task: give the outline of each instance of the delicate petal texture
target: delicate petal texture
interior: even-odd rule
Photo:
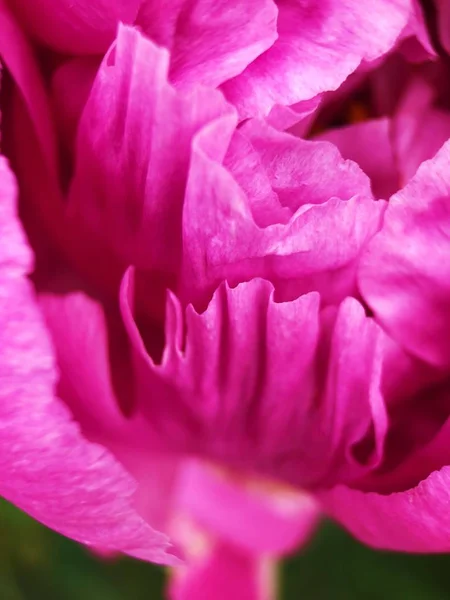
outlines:
[[[261,162],[269,167],[268,172],[282,203],[292,210],[298,209],[287,224],[275,224],[262,229],[255,224],[248,199],[231,175],[211,154],[211,139],[217,140],[224,135],[217,124],[201,131],[195,138],[183,214],[184,284],[183,294],[191,301],[204,300],[220,281],[226,279],[233,285],[259,276],[272,280],[282,298],[291,299],[306,291],[319,290],[325,301],[336,303],[346,296],[355,292],[355,274],[356,262],[363,247],[378,229],[385,204],[365,197],[369,190],[369,179],[352,163],[343,161],[331,144],[301,141],[287,134],[277,134],[281,139],[254,140]],[[317,169],[321,161],[334,165],[334,175],[328,177]],[[344,196],[342,200],[333,196],[335,190]],[[363,196],[349,196],[362,191]],[[311,205],[311,201],[324,204]]]
[[[354,459],[351,448],[373,428],[376,438],[374,454],[363,458],[372,465],[379,462],[386,427],[383,403],[379,391],[380,359],[378,342],[382,332],[365,314],[356,300],[348,299],[339,309],[333,330],[333,317],[327,323],[320,322],[318,293],[310,293],[290,302],[274,302],[272,285],[257,278],[232,290],[223,284],[216,292],[204,313],[199,314],[189,305],[184,316],[177,300],[170,295],[166,310],[166,340],[161,364],[157,364],[147,353],[133,318],[132,273],[128,273],[122,285],[122,309],[126,325],[135,348],[139,404],[154,425],[175,447],[207,456],[241,468],[248,468],[301,485],[316,485],[327,478],[340,477],[346,480],[361,475],[367,467]]]
[[[57,378],[52,351],[31,286],[25,276],[30,267],[31,257],[16,217],[14,204],[15,184],[4,159],[0,163],[0,254],[0,329],[1,333],[0,386],[0,493],[7,499],[50,527],[81,542],[95,546],[123,551],[135,556],[159,562],[174,562],[174,558],[167,554],[168,541],[165,536],[152,530],[137,514],[132,505],[133,483],[109,454],[101,447],[87,442],[65,407],[53,394]]]
[[[17,15],[31,33],[35,35],[41,42],[62,52],[76,54],[88,54],[105,52],[114,37],[119,22],[132,23],[135,19],[142,0],[13,0],[11,3]]]
[[[209,547],[193,560],[191,565],[176,569],[169,584],[168,600],[228,600],[232,598],[236,600],[276,600],[274,566],[268,558],[262,556],[249,554],[232,545],[213,541]],[[192,544],[198,544],[198,534],[192,533]]]
[[[387,117],[353,124],[327,131],[313,138],[319,140],[325,140],[333,143],[345,159],[350,159],[356,162],[366,174],[370,177],[373,193],[376,197],[387,199],[399,188],[399,176],[396,169],[394,153],[390,134],[391,122]]]
[[[364,493],[340,486],[328,493],[324,494],[322,498],[325,508],[357,537],[364,542],[378,548],[389,549],[411,552],[450,552],[450,517],[448,507],[450,499],[449,485],[450,467],[445,467],[441,471],[433,473],[416,487],[407,491],[386,495],[381,495],[374,493]]]
[[[371,197],[370,181],[355,162],[344,160],[339,152],[329,143],[311,143],[277,131],[260,121],[253,119],[244,124],[240,130],[250,142],[258,154],[269,179],[283,206],[288,206],[293,213],[303,204],[323,204],[332,197],[348,199],[358,194],[367,198]]]
[[[234,76],[240,74],[250,63],[271,46],[277,37],[277,9],[275,3],[271,0],[173,0],[163,3],[156,0],[144,0],[137,19],[137,24],[145,34],[157,43],[167,47],[171,53],[170,78],[178,83],[199,83],[215,87]]]
[[[224,85],[226,96],[238,107],[241,117],[268,114],[275,104],[288,105],[311,99],[319,93],[336,89],[357,67],[362,60],[373,60],[390,50],[408,21],[411,9],[410,0],[372,0],[369,13],[366,6],[358,0],[347,0],[318,2],[314,0],[278,0],[279,15],[277,24],[279,39],[270,49],[252,63],[242,74]]]
[[[450,157],[450,144],[448,141],[434,158],[422,164],[413,180],[402,190],[392,198],[386,212],[383,229],[372,241],[362,259],[359,278],[362,294],[373,310],[377,319],[387,331],[408,350],[417,356],[439,366],[450,366],[450,337],[445,334],[450,328],[450,313],[448,309],[448,299],[450,292],[450,263],[448,259],[450,248],[450,177],[448,168]]]
[[[180,489],[178,500],[178,509],[188,514],[204,529],[220,539],[256,554],[260,553],[278,555],[292,551],[304,544],[310,537],[318,522],[319,507],[311,495],[285,487],[275,483],[221,471],[190,460],[183,468],[179,483]]]
[[[13,5],[19,19],[40,42],[62,52],[78,55],[104,53],[114,38],[119,22],[136,25],[147,37],[169,49],[172,57],[170,68],[171,80],[184,83],[200,83],[214,87],[239,74],[256,58],[271,46],[277,37],[277,8],[273,0],[171,0],[163,3],[156,0],[72,0],[14,0]]]
[[[227,113],[234,124],[233,111],[217,91],[198,87],[189,92],[178,92],[167,83],[168,53],[154,45],[135,30],[122,26],[119,30],[116,47],[106,56],[97,76],[79,126],[76,170],[69,195],[70,209],[73,214],[86,221],[95,234],[106,242],[124,261],[141,267],[174,270],[180,257],[181,210],[187,176],[192,135],[205,123]]]

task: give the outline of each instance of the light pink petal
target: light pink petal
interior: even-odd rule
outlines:
[[[174,449],[197,453],[242,469],[249,469],[302,486],[315,485],[330,478],[347,479],[359,476],[380,460],[386,424],[383,404],[378,387],[381,360],[378,343],[381,332],[373,322],[365,317],[363,308],[353,299],[347,299],[339,309],[335,325],[332,312],[325,321],[319,313],[319,294],[310,293],[290,302],[274,302],[272,286],[268,282],[256,279],[232,289],[224,284],[216,291],[205,312],[198,314],[190,304],[184,312],[174,296],[170,296],[166,308],[166,337],[161,362],[148,354],[133,315],[133,275],[130,271],[122,283],[121,305],[126,326],[135,349],[135,364],[139,406],[154,426]],[[371,433],[372,424],[375,435],[375,448],[362,457],[353,455],[353,446]]]
[[[145,0],[142,4],[136,23],[144,33],[157,43],[169,48],[171,53],[170,76],[171,80],[183,84],[202,84],[214,87],[239,74],[256,58],[271,46],[277,37],[277,8],[273,0],[177,0],[166,3]]]
[[[93,54],[105,52],[114,38],[119,22],[133,23],[142,0],[14,0],[13,4],[15,12],[23,25],[42,43],[64,53],[75,54]]]
[[[433,473],[416,487],[403,492],[385,495],[357,491],[341,486],[322,495],[321,499],[327,511],[362,541],[377,548],[414,552],[450,552],[450,517],[448,508],[450,500],[450,468],[446,467],[441,470]]]
[[[223,86],[226,96],[237,106],[242,117],[268,114],[275,104],[291,105],[304,100],[309,100],[323,92],[336,89],[358,66],[362,60],[374,60],[391,49],[408,21],[411,10],[410,0],[373,0],[370,11],[358,0],[323,2],[296,0],[279,0],[277,4],[279,9],[278,30],[279,39],[270,49],[252,63],[243,73]]]
[[[198,87],[189,92],[177,92],[167,81],[169,58],[168,52],[157,47],[135,30],[121,25],[118,33],[116,46],[105,57],[95,81],[79,125],[76,169],[69,196],[71,214],[85,221],[92,231],[124,261],[145,268],[175,269],[179,260],[181,239],[181,211],[190,158],[192,137],[204,124],[222,115],[228,115],[229,128],[233,129],[235,121],[233,110],[215,90]]]
[[[338,149],[344,158],[354,161],[370,177],[373,193],[378,198],[388,199],[399,187],[399,176],[396,169],[393,146],[390,136],[391,121],[387,118],[372,120],[353,124],[330,130],[318,135],[314,139],[332,142]]]
[[[232,545],[218,542],[212,542],[210,547],[204,551],[185,568],[175,569],[169,582],[168,599],[173,600],[228,600],[275,600],[277,596],[274,566],[269,558],[247,553]],[[198,543],[194,534],[192,534],[192,544]]]
[[[176,560],[167,551],[169,546],[167,537],[155,531],[137,514],[133,506],[134,483],[104,448],[87,442],[62,402],[56,398],[54,393],[57,377],[52,350],[31,285],[25,276],[31,267],[31,257],[16,217],[14,203],[15,185],[6,163],[3,159],[0,163],[0,237],[1,241],[0,278],[1,351],[0,366],[0,494],[45,524],[74,539],[89,545],[126,552],[134,556],[158,562],[172,563]]]
[[[378,229],[385,205],[364,196],[369,187],[369,180],[354,163],[343,161],[331,144],[302,141],[288,135],[275,132],[266,142],[256,138],[254,143],[261,159],[265,163],[270,178],[280,198],[290,208],[300,207],[287,224],[274,224],[262,229],[256,225],[251,212],[251,203],[231,175],[210,153],[210,138],[217,140],[224,134],[217,124],[209,126],[195,138],[183,215],[184,285],[183,293],[189,301],[201,299],[215,288],[220,281],[226,279],[233,285],[259,276],[273,281],[282,298],[291,298],[308,291],[319,290],[326,302],[338,302],[345,296],[354,292],[356,262],[363,247]],[[341,200],[335,197],[335,191],[345,197]],[[363,197],[349,195],[357,194],[362,187]],[[324,204],[311,205],[311,201]],[[343,238],[347,244],[340,243]]]
[[[450,212],[448,199],[450,195],[450,179],[448,166],[450,159],[450,145],[448,141],[434,158],[422,164],[416,175],[405,188],[392,197],[385,215],[383,228],[373,240],[362,258],[359,279],[362,294],[374,312],[376,318],[387,331],[410,352],[434,365],[450,366],[450,338],[446,333],[450,328],[450,314],[448,308],[448,300],[450,292],[450,265],[448,258],[450,247]]]
[[[253,553],[280,555],[294,550],[307,542],[315,529],[319,518],[319,508],[312,496],[304,492],[243,475],[221,471],[191,460],[185,464],[179,481],[180,490],[178,501],[179,510],[188,514],[204,529],[218,538]]]

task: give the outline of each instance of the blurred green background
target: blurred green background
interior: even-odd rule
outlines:
[[[127,558],[110,561],[97,559],[78,545],[43,527],[4,501],[0,501],[0,600],[159,600],[163,598],[164,569]],[[410,556],[372,551],[362,546],[333,524],[325,523],[307,549],[300,555],[286,561],[282,573],[283,600],[290,600],[419,600],[450,600],[450,556]]]

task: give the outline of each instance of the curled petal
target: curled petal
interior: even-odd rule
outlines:
[[[223,86],[226,96],[237,106],[242,117],[268,114],[275,104],[290,105],[310,99],[323,92],[336,89],[358,66],[362,60],[374,60],[391,49],[408,21],[411,10],[410,0],[376,0],[372,2],[370,12],[357,0],[318,2],[314,0],[279,0],[277,4],[279,10],[278,25],[278,40],[270,49],[257,59],[241,74]]]
[[[146,35],[156,42],[168,48],[171,52],[170,79],[178,84],[201,84],[215,87],[234,76],[240,74],[250,63],[271,46],[277,37],[277,8],[273,0],[173,0],[163,3],[152,0],[143,0],[136,23]]]
[[[386,212],[382,230],[373,239],[362,258],[359,274],[359,281],[362,294],[373,310],[378,321],[398,342],[415,355],[435,365],[448,367],[450,363],[450,338],[446,333],[450,328],[450,314],[448,310],[448,299],[450,292],[450,265],[448,258],[450,247],[450,210],[449,206],[450,184],[448,165],[450,158],[450,145],[448,141],[434,158],[422,164],[414,177],[405,188],[392,197]]]
[[[384,495],[373,493],[365,493],[340,486],[321,496],[326,511],[344,525],[360,540],[377,548],[413,552],[448,552],[450,548],[450,523],[448,507],[450,499],[449,488],[450,468],[445,466],[442,470],[434,472],[416,487],[403,492]]]
[[[181,210],[188,171],[192,137],[203,125],[223,115],[228,119],[228,127],[234,128],[235,118],[232,110],[218,91],[197,87],[188,93],[176,91],[167,81],[169,55],[166,50],[159,48],[133,28],[120,26],[116,45],[106,56],[97,75],[79,125],[77,145],[77,164],[69,195],[71,215],[86,222],[95,235],[110,247],[126,263],[148,269],[155,268],[174,270],[179,260],[180,246]]]
[[[226,279],[233,285],[259,276],[273,281],[281,298],[290,299],[312,290],[320,290],[324,302],[337,303],[346,296],[355,292],[355,269],[361,250],[379,228],[385,205],[363,195],[369,190],[369,180],[355,164],[343,160],[331,144],[302,141],[286,134],[277,133],[265,144],[259,140],[254,141],[260,160],[267,170],[266,183],[268,177],[278,194],[280,201],[296,211],[287,224],[278,223],[262,228],[255,223],[252,212],[252,204],[230,173],[211,154],[209,146],[211,137],[216,139],[223,135],[217,124],[212,124],[198,134],[194,142],[183,216],[184,280],[183,297],[190,301],[203,301],[219,282]],[[324,165],[331,164],[339,176],[327,176]],[[248,181],[244,181],[245,188],[252,189]],[[335,197],[335,191],[342,195],[342,199]],[[357,194],[361,190],[363,197],[349,194]],[[349,184],[343,182],[348,176]]]

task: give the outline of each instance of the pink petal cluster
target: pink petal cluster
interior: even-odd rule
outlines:
[[[51,528],[103,552],[121,552],[174,567],[167,594],[174,600],[214,598],[270,599],[276,597],[276,560],[307,542],[322,512],[333,516],[361,540],[376,547],[415,552],[449,552],[450,280],[450,136],[448,2],[439,0],[431,11],[417,0],[373,0],[369,9],[357,0],[169,0],[0,0],[2,153],[0,165],[0,494]]]

